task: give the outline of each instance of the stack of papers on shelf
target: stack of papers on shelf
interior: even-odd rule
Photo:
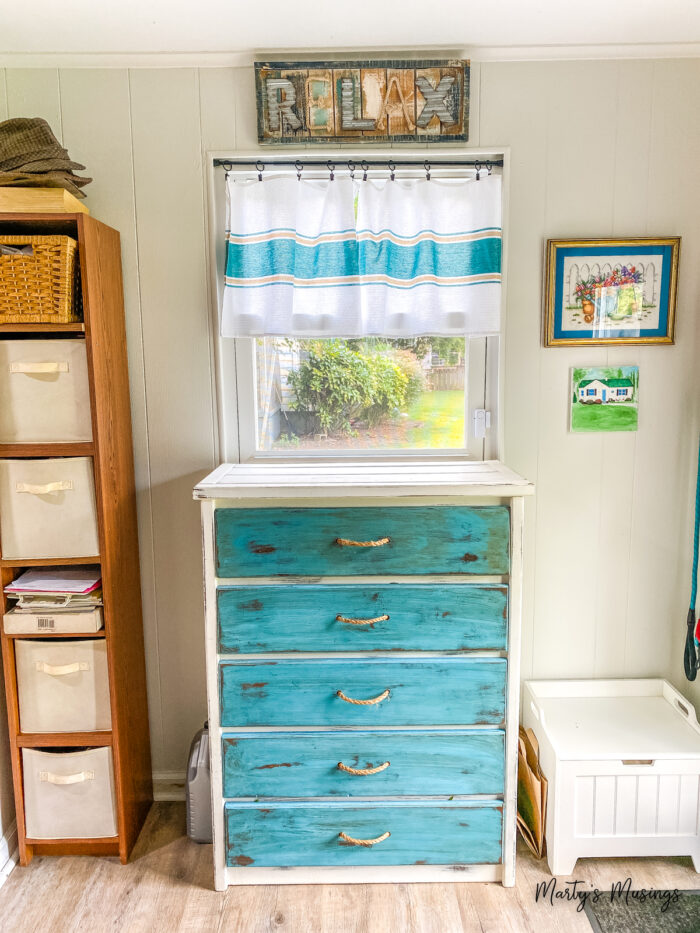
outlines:
[[[44,611],[49,610],[53,612],[81,612],[91,611],[102,605],[101,573],[99,567],[77,567],[68,569],[42,569],[26,571],[4,588],[5,595],[18,601],[14,613]]]

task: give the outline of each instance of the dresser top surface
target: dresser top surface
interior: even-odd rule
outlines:
[[[398,461],[374,460],[369,461],[345,460],[301,463],[272,461],[238,464],[223,464],[202,480],[194,489],[194,499],[245,498],[316,498],[335,495],[364,498],[398,496],[497,496],[503,498],[528,495],[534,493],[534,485],[498,461],[472,461],[460,460],[428,461],[410,460]]]

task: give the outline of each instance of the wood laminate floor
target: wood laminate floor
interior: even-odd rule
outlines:
[[[536,883],[551,879],[544,862],[538,863],[520,843],[516,887],[507,890],[497,884],[433,884],[278,886],[236,887],[219,894],[212,887],[211,848],[191,843],[184,835],[184,804],[159,802],[153,808],[129,866],[121,866],[116,859],[37,857],[28,868],[15,868],[0,891],[0,932],[5,933],[107,933],[274,933],[480,933],[591,933],[585,914],[576,912],[576,904],[559,900],[552,906],[534,900]],[[700,875],[695,874],[689,858],[645,858],[633,860],[611,859],[580,860],[572,877],[608,893],[612,883],[632,877],[633,888],[700,889]],[[564,888],[564,879],[558,879],[558,891]]]

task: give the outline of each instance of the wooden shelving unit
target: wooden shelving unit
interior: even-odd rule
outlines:
[[[59,567],[64,566],[68,567],[78,565],[100,565],[102,560],[98,557],[91,557],[63,558],[18,559],[0,560],[0,567],[5,568],[23,568],[47,566]]]
[[[0,444],[0,458],[90,456],[93,460],[100,548],[100,554],[66,559],[3,560],[0,547],[0,581],[3,588],[29,566],[101,565],[102,572],[104,629],[100,633],[68,635],[6,635],[3,630],[1,638],[21,865],[27,865],[34,855],[85,855],[117,856],[126,863],[153,800],[143,637],[133,462],[119,233],[85,214],[0,214],[0,233],[68,234],[78,240],[84,323],[64,325],[0,324],[0,336],[23,340],[64,334],[73,338],[85,335],[89,378],[93,441],[87,444]],[[23,734],[20,729],[15,662],[15,640],[30,637],[55,638],[105,638],[107,649],[112,726],[109,732]],[[93,839],[35,839],[27,837],[25,831],[21,748],[112,746],[114,768],[118,837]],[[0,609],[5,612],[9,603],[2,594]]]
[[[42,333],[49,333],[54,336],[57,334],[70,334],[72,335],[85,333],[85,325],[81,323],[74,323],[72,324],[0,324],[0,334],[9,334],[14,333],[27,334],[31,334],[35,332],[36,328],[40,328]]]
[[[0,444],[0,458],[16,459],[23,458],[56,457],[93,457],[95,449],[93,443],[52,443],[50,444]]]

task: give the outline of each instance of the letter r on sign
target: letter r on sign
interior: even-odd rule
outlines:
[[[267,78],[266,87],[268,106],[269,129],[273,132],[277,132],[284,128],[283,123],[288,129],[295,130],[301,128],[301,122],[292,109],[296,101],[296,93],[294,85],[288,78]]]

